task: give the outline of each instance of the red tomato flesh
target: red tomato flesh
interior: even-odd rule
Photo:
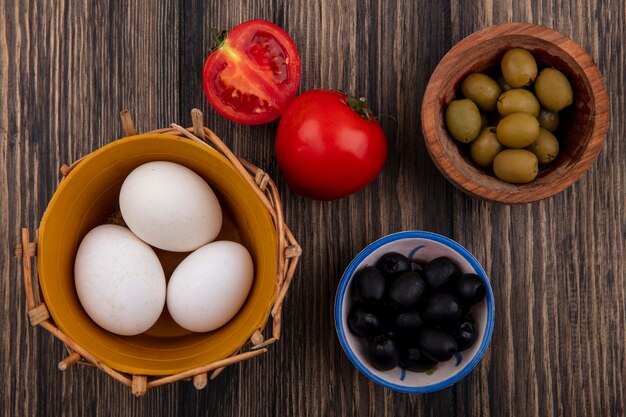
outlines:
[[[229,32],[223,44],[208,56],[203,69],[203,88],[208,101],[219,114],[235,122],[245,124],[259,124],[271,122],[280,116],[286,107],[294,98],[299,86],[300,78],[300,59],[293,41],[283,29],[269,22],[261,20],[252,20],[239,25]]]

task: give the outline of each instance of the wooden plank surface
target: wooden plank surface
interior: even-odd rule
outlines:
[[[389,416],[625,416],[626,338],[626,218],[625,73],[625,6],[622,0],[564,1],[438,1],[260,1],[102,2],[0,0],[0,236],[5,237],[0,247],[1,365],[0,409],[3,416],[57,415],[76,416],[142,415],[307,416],[354,415]],[[188,382],[156,389],[136,400],[126,388],[93,369],[80,366],[61,373],[55,365],[65,354],[62,344],[41,329],[28,326],[24,293],[13,250],[21,225],[35,229],[59,180],[58,166],[82,156],[122,135],[117,114],[123,108],[131,109],[140,132],[174,123],[191,124],[189,112],[193,106],[204,110],[207,122],[236,153],[263,167],[278,183],[284,200],[287,220],[305,251],[284,308],[283,338],[265,356],[229,368],[200,393]],[[478,201],[459,192],[444,180],[430,161],[422,140],[419,113],[423,92],[435,65],[452,45],[477,29],[506,21],[526,21],[548,25],[573,38],[591,54],[606,79],[612,115],[605,146],[589,172],[567,191],[539,203],[512,207]],[[413,396],[386,391],[359,374],[343,353],[335,335],[332,313],[335,291],[343,269],[364,246],[387,233],[411,229],[429,230],[452,237],[476,255],[492,278],[498,315],[491,345],[479,367],[454,387],[430,395]],[[206,102],[201,91],[201,69],[209,47],[211,25],[226,29],[251,18],[263,18],[283,26],[294,38],[303,62],[301,91],[317,88],[334,88],[365,95],[379,115],[389,141],[390,156],[382,175],[370,187],[346,199],[330,203],[315,202],[290,193],[281,177],[272,152],[276,123],[263,126],[239,126],[217,116]]]

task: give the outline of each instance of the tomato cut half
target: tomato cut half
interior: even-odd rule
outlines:
[[[271,122],[279,117],[296,95],[300,80],[300,59],[294,42],[284,30],[272,23],[262,20],[252,20],[234,27],[227,35],[222,44],[215,49],[206,60],[203,71],[203,87],[207,100],[217,112],[228,119],[241,124],[259,124]]]

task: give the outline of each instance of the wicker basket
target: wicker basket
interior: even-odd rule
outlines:
[[[266,339],[263,334],[269,317],[261,328],[255,331],[233,356],[175,374],[156,377],[141,375],[133,375],[119,371],[103,363],[59,329],[50,315],[37,281],[33,282],[32,261],[37,251],[37,237],[31,242],[28,228],[22,228],[21,241],[16,247],[16,256],[22,259],[24,281],[29,319],[32,326],[41,326],[63,342],[68,350],[69,355],[58,363],[58,368],[62,371],[76,363],[94,366],[131,389],[134,395],[141,396],[149,389],[181,380],[193,379],[194,386],[198,389],[205,388],[208,380],[216,378],[225,367],[262,354],[267,351],[267,347],[280,338],[282,304],[290,285],[301,254],[301,248],[284,222],[281,200],[273,181],[265,172],[248,162],[235,156],[213,131],[204,127],[202,113],[195,108],[192,112],[193,128],[186,129],[174,124],[169,128],[160,129],[148,133],[164,134],[182,136],[216,150],[222,154],[243,178],[268,211],[273,223],[277,237],[278,251],[276,284],[277,294],[271,308],[270,315],[272,319],[271,336]],[[123,130],[128,137],[138,134],[128,111],[122,111],[121,116]],[[64,178],[81,162],[82,158],[69,166],[64,165],[60,168]]]

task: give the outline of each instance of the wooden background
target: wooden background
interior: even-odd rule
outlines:
[[[285,1],[144,0],[140,2],[71,0],[0,0],[0,235],[2,239],[0,269],[0,407],[3,416],[150,416],[183,415],[206,416],[405,416],[624,416],[626,397],[626,266],[626,188],[625,5],[623,0],[523,0]],[[189,382],[159,388],[136,400],[128,389],[90,368],[74,367],[62,374],[55,366],[64,354],[63,345],[42,329],[28,326],[24,292],[13,251],[21,225],[35,229],[59,180],[59,167],[121,136],[118,111],[129,108],[141,132],[175,123],[191,126],[190,109],[201,107],[209,125],[239,154],[267,170],[276,179],[285,200],[287,219],[305,251],[285,306],[283,339],[265,356],[228,369],[200,393]],[[425,150],[419,120],[420,101],[431,72],[448,49],[465,36],[492,23],[526,21],[547,25],[570,36],[591,54],[606,79],[612,116],[605,146],[589,172],[569,190],[539,203],[511,207],[474,200],[454,189],[436,170]],[[492,279],[497,305],[492,343],[479,367],[454,387],[428,395],[404,395],[381,388],[358,373],[343,353],[335,335],[332,313],[335,291],[343,269],[362,247],[388,233],[411,229],[431,230],[455,239],[476,255]],[[375,112],[393,116],[380,119],[389,141],[389,159],[379,180],[355,195],[332,203],[315,202],[291,193],[280,176],[272,150],[276,124],[254,127],[238,126],[217,116],[204,100],[200,79],[213,25],[225,29],[252,18],[268,19],[285,28],[295,40],[303,62],[301,91],[317,88],[337,88],[367,96]]]

